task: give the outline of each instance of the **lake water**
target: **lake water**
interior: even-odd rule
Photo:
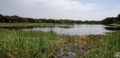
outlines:
[[[75,24],[73,25],[57,25],[50,27],[43,27],[31,28],[22,29],[25,31],[31,30],[36,31],[40,31],[38,30],[42,31],[47,32],[51,30],[52,30],[57,33],[59,34],[63,34],[74,35],[87,35],[94,34],[92,35],[101,34],[105,34],[107,32],[111,32],[115,31],[117,27],[108,26],[104,25],[96,25],[82,24]],[[114,29],[115,29],[115,30],[114,31]]]

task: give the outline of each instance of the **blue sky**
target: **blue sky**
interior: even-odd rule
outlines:
[[[120,15],[120,0],[0,0],[0,14],[7,15],[16,15],[24,17],[39,18],[48,18],[61,19],[65,19],[80,20],[102,20],[107,17],[116,17],[119,13]]]

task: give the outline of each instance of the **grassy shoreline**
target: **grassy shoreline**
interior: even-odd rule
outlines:
[[[18,28],[21,27],[19,28],[26,27],[41,27],[50,26],[54,26],[54,24],[52,23],[0,23],[0,28],[12,28],[13,27]]]
[[[120,27],[120,24],[114,23],[112,24],[109,25]]]
[[[85,48],[83,49],[89,48],[91,49],[90,52],[75,52],[75,58],[98,58],[96,57],[103,58],[112,58],[114,57],[114,53],[116,52],[120,52],[120,41],[119,43],[120,39],[120,31],[103,36],[104,35],[93,35],[85,36],[81,36],[75,35],[77,36],[61,35],[57,34],[51,30],[51,31],[46,33],[41,31],[30,31],[14,30],[0,30],[0,58],[23,58],[21,57],[26,58],[51,58],[56,56],[55,51],[61,49],[61,48],[66,50],[68,45],[70,45],[74,47],[75,51],[79,51],[79,48]],[[66,55],[66,52],[61,55]],[[75,45],[77,46],[74,46]]]

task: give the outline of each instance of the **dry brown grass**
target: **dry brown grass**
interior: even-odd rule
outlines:
[[[74,35],[76,36],[72,36],[73,40],[80,40],[85,41],[89,41],[89,40],[88,36],[84,36]]]

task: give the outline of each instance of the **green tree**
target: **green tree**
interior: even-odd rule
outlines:
[[[103,20],[102,21],[103,24],[110,24],[115,22],[115,18],[113,17],[109,17],[107,18],[106,18]]]
[[[117,19],[117,23],[120,23],[120,14],[119,14]]]
[[[120,18],[120,14],[119,13],[118,18]]]
[[[0,22],[4,22],[4,17],[1,13],[0,16]]]
[[[118,21],[120,21],[120,13],[118,16]]]

